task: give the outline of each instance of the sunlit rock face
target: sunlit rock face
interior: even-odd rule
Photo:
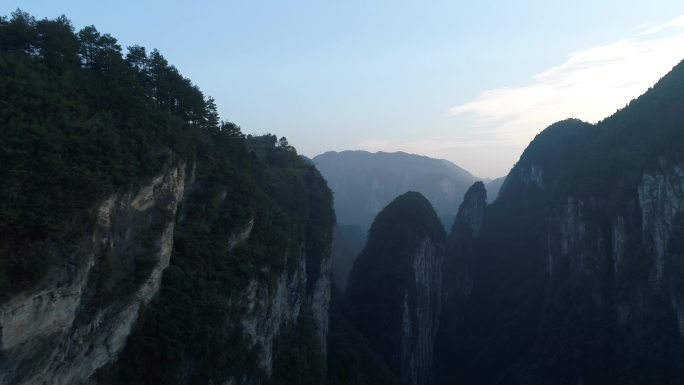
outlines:
[[[189,197],[183,192],[202,188],[193,178],[193,167],[186,174],[186,165],[182,163],[168,168],[161,174],[137,188],[109,195],[91,210],[96,221],[88,235],[74,245],[74,252],[65,256],[63,264],[58,265],[34,289],[14,295],[0,307],[0,384],[61,384],[102,383],[98,370],[117,363],[131,337],[131,332],[159,291],[164,271],[169,265],[174,245],[174,229],[183,216],[181,208]],[[257,352],[255,365],[258,369],[247,375],[226,378],[224,382],[234,384],[260,384],[273,374],[277,342],[284,332],[296,327],[304,310],[310,314],[317,347],[324,358],[326,353],[331,282],[331,229],[322,229],[316,233],[320,239],[307,239],[295,248],[295,255],[288,255],[292,250],[277,250],[289,264],[284,268],[264,267],[241,288],[230,295],[225,305],[235,309],[232,317],[224,322],[237,325],[249,349]],[[240,228],[227,229],[228,252],[249,242],[258,219],[253,217]],[[307,254],[308,242],[315,242],[321,246],[313,256]],[[317,265],[313,269],[306,265],[313,260]]]
[[[168,265],[172,249],[176,210],[182,199],[186,179],[185,164],[169,168],[140,188],[110,195],[93,210],[97,220],[95,228],[74,247],[74,252],[69,254],[35,289],[16,295],[0,307],[1,354],[0,369],[0,384],[76,384],[85,381],[99,368],[116,359],[144,305],[148,304],[158,291],[163,271]]]
[[[238,322],[250,340],[251,346],[260,352],[258,366],[270,377],[273,371],[275,345],[282,330],[296,324],[304,308],[309,309],[313,317],[315,334],[323,357],[327,352],[328,314],[331,285],[330,271],[331,257],[328,249],[325,256],[321,259],[320,274],[307,276],[306,257],[303,253],[297,256],[296,269],[293,271],[283,270],[278,273],[265,271],[266,275],[251,279],[245,289],[235,294],[233,304],[238,310],[239,316],[232,322]],[[260,377],[255,374],[253,377],[237,378],[228,379],[234,384],[242,384],[261,383]],[[307,283],[312,280],[311,290],[307,293]]]

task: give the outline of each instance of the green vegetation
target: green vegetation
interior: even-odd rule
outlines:
[[[319,264],[330,242],[334,217],[331,194],[317,171],[298,156],[291,147],[277,146],[275,136],[261,137],[231,137],[198,157],[195,183],[180,214],[170,266],[165,272],[160,293],[145,311],[117,365],[101,375],[115,384],[150,384],[217,383],[231,377],[239,378],[245,375],[267,377],[256,365],[259,352],[254,350],[242,331],[242,325],[233,321],[240,319],[241,305],[234,302],[250,280],[261,279],[274,286],[276,277],[284,271],[289,274],[300,268],[301,246],[305,250],[308,282],[316,280]],[[323,361],[315,338],[309,309],[304,305],[298,324],[284,330],[276,345],[273,384],[315,384],[322,375]],[[231,249],[231,236],[245,229],[252,219],[254,223],[248,241]],[[229,151],[221,145],[242,146]],[[296,373],[286,370],[294,365],[300,367]]]
[[[100,33],[93,27],[87,27],[76,33],[67,18],[36,20],[24,12],[15,11],[10,18],[0,18],[0,162],[0,179],[0,231],[4,234],[0,241],[0,299],[35,283],[47,270],[93,222],[87,211],[100,199],[123,188],[131,187],[157,173],[174,159],[192,157],[210,132],[222,132],[223,126],[218,124],[215,106],[156,51],[148,55],[142,47],[131,47],[127,56],[122,56],[121,48],[112,36]]]
[[[398,385],[402,383],[397,375],[391,371],[382,358],[372,347],[368,340],[349,320],[343,309],[343,298],[334,286],[331,298],[330,309],[327,367],[328,367],[326,384],[331,385]]]
[[[429,201],[418,192],[407,192],[394,200],[379,213],[370,229],[367,243],[355,262],[350,275],[343,305],[343,314],[348,320],[368,341],[370,346],[396,376],[400,376],[401,362],[400,353],[402,346],[404,304],[406,292],[409,309],[416,309],[416,274],[413,263],[417,251],[423,240],[430,240],[439,254],[445,238],[444,229]],[[340,326],[339,332],[349,335],[353,341],[362,341],[341,321],[337,321]],[[347,368],[337,366],[347,371],[352,370],[358,363],[346,357]],[[345,345],[343,345],[337,350],[344,354]],[[414,319],[412,326],[418,327]],[[413,311],[409,317],[416,317]]]
[[[612,116],[594,125],[571,119],[553,124],[538,135],[525,151],[498,199],[486,208],[482,232],[475,245],[475,265],[472,270],[474,284],[459,324],[451,325],[457,351],[445,359],[449,370],[440,383],[488,384],[675,384],[684,376],[684,347],[673,308],[673,300],[683,298],[681,249],[682,223],[681,214],[674,219],[663,282],[654,279],[655,254],[643,235],[637,190],[643,173],[679,164],[684,158],[684,61],[646,93]],[[625,242],[622,259],[614,262],[612,226],[618,214],[624,221]],[[527,173],[531,165],[543,170],[543,188],[538,188]],[[569,196],[582,202],[575,218],[567,207]],[[563,254],[560,250],[562,242],[570,247]]]
[[[205,96],[156,50],[149,53],[142,46],[129,47],[125,57],[116,39],[89,26],[76,33],[68,19],[38,20],[18,10],[8,18],[0,18],[0,160],[0,232],[0,299],[32,286],[52,267],[76,247],[78,239],[90,233],[95,225],[92,209],[107,195],[133,189],[171,165],[184,163],[194,178],[179,209],[170,264],[164,274],[160,292],[145,310],[117,364],[101,369],[97,376],[103,384],[154,384],[220,383],[232,376],[265,376],[256,366],[258,354],[237,321],[242,310],[234,301],[250,280],[257,279],[274,286],[277,275],[302,269],[301,256],[306,256],[307,284],[313,285],[330,244],[335,220],[330,190],[316,169],[301,158],[285,138],[244,136],[237,125],[219,121],[214,100]],[[309,304],[303,299],[301,321],[282,333],[276,350],[273,384],[320,383],[324,363],[314,336]],[[131,251],[137,271],[117,286],[117,294],[127,296],[150,270],[144,254],[155,234],[141,233]],[[249,223],[254,223],[248,240],[236,246],[232,237],[246,229]],[[287,372],[292,365],[301,367],[297,375]],[[311,287],[303,288],[302,299],[310,293]],[[103,301],[98,292],[93,302]]]
[[[360,308],[356,314],[361,318],[374,323],[379,320],[372,318],[371,313],[375,313],[383,319],[401,319],[389,313],[383,313],[380,307],[374,307],[381,303],[394,305],[403,303],[403,294],[406,289],[412,287],[414,280],[412,258],[421,241],[427,238],[439,243],[445,239],[444,230],[431,205],[420,193],[407,192],[394,200],[378,214],[369,231],[368,242],[356,260],[349,278],[346,296],[350,306],[366,306],[369,313]],[[374,293],[367,292],[373,287]],[[382,334],[387,330],[378,332]]]
[[[280,333],[280,338],[276,341],[274,349],[275,360],[273,370],[273,375],[267,385],[321,385],[323,378],[323,369],[325,365],[325,358],[321,352],[320,345],[314,331],[314,324],[311,312],[305,309],[300,316],[296,325],[292,325]]]
[[[551,125],[537,136],[522,155],[521,162],[535,163],[545,168],[545,179],[551,198],[570,193],[582,197],[602,195],[610,202],[610,211],[617,210],[630,199],[644,172],[657,168],[662,162],[675,163],[684,160],[684,111],[681,107],[684,103],[684,62],[681,62],[644,94],[611,116],[593,125],[574,119],[570,119]]]

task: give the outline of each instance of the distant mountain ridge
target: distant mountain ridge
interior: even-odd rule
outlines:
[[[424,195],[431,203],[440,216],[454,216],[464,195],[469,186],[480,179],[464,169],[447,160],[402,152],[383,152],[349,151],[330,151],[314,157],[313,161],[328,183],[335,196],[335,207],[339,224],[356,224],[367,230],[376,214],[396,197],[408,191],[417,191]]]
[[[488,202],[492,202],[497,199],[500,190],[502,186],[505,181],[506,177],[502,176],[503,177],[496,178],[485,183],[485,186],[487,194],[487,198]]]

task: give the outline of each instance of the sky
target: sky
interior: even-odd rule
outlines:
[[[289,1],[151,1],[1,0],[0,10],[5,16],[18,7],[38,18],[66,15],[77,29],[90,25],[117,38],[123,47],[136,44],[159,49],[169,62],[216,101],[221,118],[238,124],[244,133],[284,135],[301,153],[310,157],[331,150],[405,151],[449,160],[483,178],[505,176],[535,135],[553,122],[573,116],[592,123],[608,116],[647,90],[684,57],[684,2],[680,0],[470,1],[405,1],[399,0]]]

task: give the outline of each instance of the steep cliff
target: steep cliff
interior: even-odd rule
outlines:
[[[115,39],[88,26],[76,34],[67,18],[37,20],[19,10],[9,18],[0,18],[0,118],[4,123],[0,146],[0,231],[0,384],[185,384],[321,384],[325,375],[330,292],[332,226],[335,222],[331,192],[317,170],[297,154],[284,138],[244,136],[236,125],[218,120],[215,104],[186,79],[155,50],[148,54],[143,47],[133,46],[124,58]]]
[[[680,64],[645,94],[614,115],[594,125],[572,120],[555,123],[537,136],[508,175],[497,200],[485,208],[481,232],[473,241],[472,289],[465,306],[461,307],[462,320],[450,321],[456,338],[439,377],[440,383],[489,384],[623,384],[677,384],[684,375],[681,364],[684,353],[681,310],[682,253],[683,179],[682,169],[684,136],[684,64]]]
[[[458,350],[458,332],[465,316],[465,307],[473,286],[474,267],[476,263],[476,240],[479,236],[483,223],[485,209],[487,205],[487,192],[482,182],[476,182],[466,193],[447,239],[443,267],[443,278],[442,311],[440,315],[439,326],[434,348],[435,360],[434,368],[435,378],[438,383],[447,380],[453,365],[452,358]]]
[[[432,380],[433,347],[440,315],[442,290],[441,281],[443,250],[445,236],[441,224],[429,202],[420,193],[410,192],[397,198],[379,213],[370,230],[368,242],[355,263],[350,276],[346,297],[347,313],[351,323],[362,333],[385,363],[404,384],[429,384]]]
[[[181,207],[170,266],[165,273],[160,292],[143,313],[117,362],[99,371],[96,377],[99,383],[205,383],[260,384],[269,381],[287,384],[320,384],[324,376],[330,290],[330,248],[334,218],[329,190],[315,169],[301,160],[292,150],[274,147],[275,137],[247,138],[247,144],[258,163],[252,163],[248,158],[236,164],[222,166],[250,170],[237,179],[216,179],[215,169],[209,168],[199,159],[195,178]]]
[[[54,269],[33,289],[14,296],[0,307],[0,322],[2,357],[0,364],[0,384],[33,384],[37,383],[68,384],[79,383],[89,378],[96,369],[116,359],[143,307],[148,304],[158,291],[163,270],[168,266],[173,244],[174,218],[183,193],[186,166],[182,164],[168,169],[149,183],[133,191],[113,194],[100,203],[94,211],[97,217],[96,225],[88,236],[82,238]]]

